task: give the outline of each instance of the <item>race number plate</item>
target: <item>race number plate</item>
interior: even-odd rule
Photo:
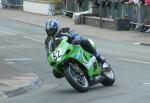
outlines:
[[[58,50],[55,50],[52,54],[53,59],[56,61],[60,61],[62,56],[63,56],[64,52],[64,51],[60,49],[56,49]]]

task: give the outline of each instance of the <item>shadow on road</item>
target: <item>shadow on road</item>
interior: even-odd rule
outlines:
[[[70,88],[62,88],[64,89],[55,90],[56,93],[63,94],[70,94],[68,95],[72,94],[76,94],[80,93],[75,90],[76,89]],[[103,90],[104,91],[106,89],[114,87],[115,86],[108,86],[108,87],[100,85],[97,85],[93,87],[90,87],[88,92],[85,93],[90,93]]]
[[[78,92],[72,88],[66,88],[68,89],[56,90],[55,92],[62,94],[77,94]]]

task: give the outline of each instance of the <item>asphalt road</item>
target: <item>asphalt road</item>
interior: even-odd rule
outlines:
[[[115,41],[89,36],[87,36],[95,41],[98,50],[107,58],[115,72],[116,76],[116,81],[114,85],[109,87],[105,87],[100,84],[96,86],[91,88],[88,93],[81,93],[83,94],[77,92],[67,83],[65,79],[61,79],[59,80],[54,78],[49,67],[46,59],[46,55],[44,45],[44,39],[46,35],[43,28],[15,21],[5,19],[1,19],[0,22],[0,62],[5,62],[9,64],[15,65],[16,69],[26,72],[31,72],[35,73],[40,77],[44,84],[39,88],[31,91],[22,95],[11,98],[0,100],[0,103],[117,103],[149,103],[150,101],[149,94],[150,96],[150,74],[149,76],[150,70],[150,47],[148,46],[134,45],[127,41]]]

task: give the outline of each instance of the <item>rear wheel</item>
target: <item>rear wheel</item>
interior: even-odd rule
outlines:
[[[113,84],[115,81],[115,75],[111,67],[108,67],[107,70],[102,72],[102,76],[104,76],[104,79],[101,83],[105,86],[109,86],[113,85]]]
[[[85,75],[84,74],[84,73],[77,65],[70,63],[69,66],[66,67],[64,71],[64,76],[65,74],[66,79],[74,89],[75,89],[79,92],[87,92],[89,88],[89,84]]]

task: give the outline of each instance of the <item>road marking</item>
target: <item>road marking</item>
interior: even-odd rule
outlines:
[[[17,34],[10,32],[0,30],[0,35],[10,35],[15,36]]]
[[[0,30],[5,31],[7,31],[8,33],[8,31],[12,33],[12,32],[16,34],[20,34],[23,33],[23,32],[12,29],[3,27],[0,27]]]
[[[132,43],[135,45],[140,45],[140,43],[138,42],[136,43]]]
[[[35,74],[30,74],[32,73],[28,74],[20,74],[17,76],[12,77],[12,78],[20,80],[37,80],[38,78],[39,77]]]
[[[16,49],[20,48],[18,49],[22,48],[25,49],[23,48],[27,49],[34,48],[28,45],[12,45],[8,46],[4,45],[5,46],[0,46],[0,49]]]
[[[18,61],[31,61],[33,59],[29,58],[12,58],[8,59],[4,59],[5,62],[9,62]]]
[[[139,63],[148,64],[150,65],[150,62],[143,61],[130,59],[124,58],[119,58],[117,59],[128,61]]]
[[[39,40],[31,37],[25,36],[22,37],[26,39],[27,39],[38,42],[43,43],[45,43],[41,40]]]
[[[139,42],[137,43],[132,43],[135,45],[139,45],[150,46],[150,43],[148,42]]]
[[[150,85],[150,83],[141,83],[145,85]]]
[[[14,62],[5,62],[8,64],[14,64]]]

